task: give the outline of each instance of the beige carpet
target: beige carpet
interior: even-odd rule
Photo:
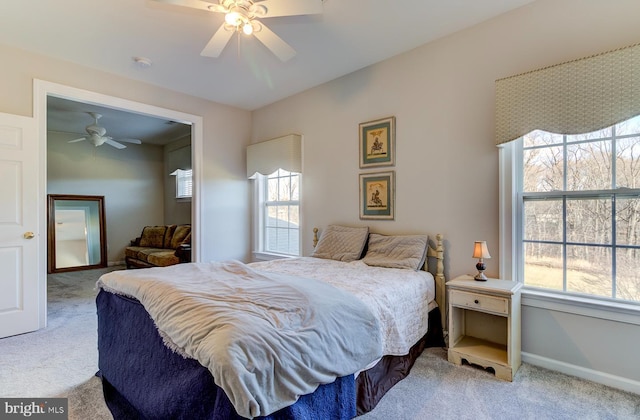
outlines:
[[[520,368],[512,383],[499,380],[489,373],[470,366],[455,366],[447,362],[445,349],[427,349],[418,359],[409,377],[395,386],[372,412],[359,418],[363,420],[414,419],[595,419],[640,419],[640,396],[525,364]],[[103,399],[100,380],[94,376],[97,369],[97,325],[94,284],[98,277],[108,269],[49,275],[49,326],[43,330],[0,340],[0,397],[48,397],[61,396],[69,398],[70,419],[112,419]]]
[[[55,274],[48,276],[48,324],[46,328],[31,333],[0,339],[0,396],[33,398],[40,397],[69,397],[70,419],[112,419],[102,397],[100,380],[95,375],[98,364],[97,341],[97,319],[95,303],[95,283],[101,274],[125,267],[117,266],[104,269]]]

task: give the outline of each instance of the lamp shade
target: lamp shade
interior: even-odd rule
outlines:
[[[474,243],[474,247],[473,254],[472,258],[491,258],[486,242],[487,241],[475,241]]]

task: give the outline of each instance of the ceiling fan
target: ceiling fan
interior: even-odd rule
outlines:
[[[218,57],[225,47],[234,33],[242,31],[245,35],[253,35],[277,56],[284,63],[297,54],[294,49],[257,19],[265,18],[300,15],[316,14],[323,13],[322,0],[154,0],[158,2],[177,5],[219,13],[225,13],[225,21],[216,32],[200,54],[209,57]]]
[[[136,144],[142,144],[141,140],[137,139],[119,139],[116,141],[110,136],[106,136],[106,129],[103,127],[98,125],[98,121],[102,116],[101,114],[93,112],[86,112],[94,118],[94,123],[86,126],[87,135],[81,138],[68,141],[68,143],[74,143],[87,140],[96,147],[100,146],[106,143],[107,144],[118,149],[123,149],[127,147],[120,142]]]

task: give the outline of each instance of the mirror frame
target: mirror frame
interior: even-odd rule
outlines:
[[[104,196],[77,195],[59,194],[48,194],[47,228],[48,232],[48,274],[64,272],[86,270],[98,268],[105,268],[108,266],[107,261],[107,251],[106,226],[104,208]],[[98,213],[100,241],[100,261],[96,264],[60,268],[56,268],[56,237],[55,228],[56,224],[55,217],[55,203],[58,201],[90,201],[98,203]]]

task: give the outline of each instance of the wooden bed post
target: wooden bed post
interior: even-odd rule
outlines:
[[[442,325],[446,331],[447,323],[446,325],[447,318],[446,314],[447,310],[446,299],[446,291],[445,284],[446,282],[444,272],[444,255],[443,234],[436,234],[436,243],[435,248],[429,246],[427,255],[430,257],[436,258],[436,265],[435,284],[436,288],[435,295],[435,299],[440,309]]]
[[[315,227],[313,229],[313,247],[315,248],[318,242],[318,229],[319,228]]]

